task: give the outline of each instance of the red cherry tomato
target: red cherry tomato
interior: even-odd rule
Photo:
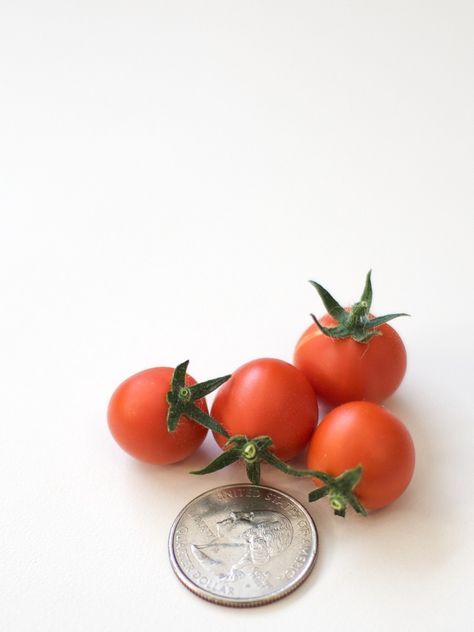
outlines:
[[[113,394],[108,407],[108,424],[111,432],[118,444],[128,453],[139,460],[156,464],[169,464],[183,460],[196,451],[206,436],[207,429],[183,416],[179,421],[176,430],[168,433],[167,426],[168,403],[166,395],[170,388],[173,369],[166,367],[146,369],[130,377],[121,384]],[[204,412],[208,412],[206,401],[202,399],[195,402]],[[197,382],[187,374],[185,383],[190,386]]]
[[[269,358],[252,360],[236,370],[230,379],[218,391],[210,414],[232,435],[245,435],[250,439],[262,435],[269,435],[273,441],[272,449],[281,459],[286,460],[293,458],[306,446],[314,430],[318,415],[318,406],[315,393],[305,376],[295,367],[281,360]],[[227,439],[215,433],[216,442],[222,447]]]
[[[358,342],[351,338],[335,339],[323,334],[316,324],[311,324],[303,334],[297,343],[294,356],[294,363],[306,376],[319,396],[330,404],[337,405],[345,402],[361,400],[380,402],[393,393],[401,383],[406,370],[406,353],[404,345],[399,335],[390,325],[384,324],[376,328],[383,334],[374,337],[366,343]],[[325,315],[320,322],[324,327],[333,327],[338,324],[331,316]]]
[[[370,402],[350,402],[335,408],[326,415],[317,428],[310,442],[307,457],[308,469],[324,471],[331,475],[336,476],[348,469],[361,465],[363,469],[361,480],[353,490],[366,509],[379,509],[391,503],[401,495],[408,485],[413,475],[415,460],[414,444],[408,431],[400,420],[383,407]],[[321,481],[315,480],[317,486],[321,485]]]

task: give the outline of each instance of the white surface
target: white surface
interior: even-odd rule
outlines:
[[[2,438],[0,442],[1,514],[0,629],[7,631],[144,631],[172,629],[240,630],[252,625],[264,630],[307,629],[336,631],[467,630],[469,618],[468,592],[472,554],[472,284],[474,8],[467,2],[227,2],[12,2],[0,4],[0,196],[2,227],[0,238]],[[417,473],[407,493],[389,508],[367,518],[335,519],[324,504],[309,507],[321,534],[320,556],[312,577],[295,594],[269,607],[239,612],[210,605],[187,592],[174,577],[167,559],[166,541],[171,522],[183,505],[198,493],[221,483],[245,480],[241,467],[201,479],[186,474],[217,452],[211,441],[189,462],[166,468],[142,465],[121,452],[107,432],[105,413],[110,393],[126,376],[149,366],[176,364],[189,356],[191,373],[201,380],[226,373],[253,357],[272,356],[290,360],[295,342],[321,304],[306,279],[319,279],[346,303],[358,298],[367,268],[374,268],[375,313],[406,310],[414,316],[395,323],[408,344],[409,368],[404,384],[386,405],[408,424],[417,446]],[[269,473],[264,479],[304,501],[311,485]]]

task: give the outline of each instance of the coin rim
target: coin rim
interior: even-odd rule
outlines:
[[[319,547],[319,535],[313,518],[302,504],[290,495],[278,489],[267,486],[245,483],[237,484],[222,485],[206,491],[200,494],[186,504],[176,517],[170,529],[168,540],[168,552],[171,565],[176,575],[182,584],[194,594],[209,602],[230,607],[254,607],[272,603],[288,595],[298,588],[309,576],[315,565]],[[203,497],[210,495],[219,490],[232,488],[236,487],[257,488],[266,490],[280,494],[296,504],[306,517],[313,532],[314,539],[312,543],[313,556],[309,565],[301,576],[284,589],[264,597],[239,599],[220,596],[210,593],[197,585],[185,574],[176,557],[173,545],[174,536],[178,523],[190,506]]]

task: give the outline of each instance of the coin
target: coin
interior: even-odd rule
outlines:
[[[300,503],[287,494],[273,488],[248,484],[236,484],[219,487],[208,491],[193,500],[179,513],[172,526],[169,537],[169,553],[172,566],[180,581],[189,589],[200,597],[218,604],[239,607],[257,606],[272,602],[285,596],[297,588],[308,576],[314,566],[318,543],[317,531],[312,518]]]

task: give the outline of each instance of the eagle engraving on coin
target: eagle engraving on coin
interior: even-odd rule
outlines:
[[[282,553],[290,546],[293,536],[293,529],[290,521],[286,516],[279,512],[271,510],[248,511],[232,511],[223,519],[215,523],[217,535],[209,542],[205,544],[191,544],[191,552],[200,565],[209,570],[214,571],[221,582],[234,582],[245,577],[251,577],[259,586],[270,586],[270,573],[265,571],[261,568],[271,559]]]
[[[257,606],[270,603],[287,595],[297,588],[309,575],[315,563],[318,544],[317,531],[311,516],[297,500],[277,489],[253,484],[234,484],[217,487],[201,494],[189,502],[177,516],[170,530],[168,545],[171,565],[180,581],[196,595],[217,604],[236,607]]]

